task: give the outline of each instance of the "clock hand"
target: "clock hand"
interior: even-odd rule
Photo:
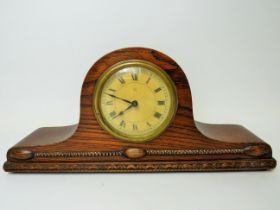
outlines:
[[[132,101],[130,105],[125,109],[124,110],[119,112],[118,114],[113,117],[113,119],[114,119],[119,116],[124,114],[124,112],[132,108],[133,107],[137,107],[138,106],[138,102],[135,100],[133,101]]]
[[[130,104],[132,104],[132,102],[128,100],[121,98],[112,94],[106,93],[104,93],[114,98],[121,100]]]

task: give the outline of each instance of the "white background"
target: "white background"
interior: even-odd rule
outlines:
[[[104,54],[119,48],[135,46],[149,47],[161,51],[175,59],[187,74],[192,91],[195,118],[201,121],[215,123],[240,123],[273,146],[274,157],[279,160],[280,112],[280,1],[258,0],[182,1],[125,0],[119,1],[68,1],[48,0],[44,1],[0,0],[0,163],[4,163],[6,150],[38,127],[67,125],[78,122],[80,89],[85,75],[93,63]],[[250,209],[259,210],[263,209],[276,210],[280,209],[280,176],[279,167],[272,171],[262,172],[187,173],[147,174],[10,174],[0,171],[0,209],[7,210],[37,209],[46,210],[52,209],[83,210],[93,209],[104,210],[112,209],[131,210],[209,209],[246,210]]]

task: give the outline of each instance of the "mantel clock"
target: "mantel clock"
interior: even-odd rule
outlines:
[[[82,86],[80,108],[80,119],[78,124],[61,127],[50,127],[40,128],[36,130],[10,149],[7,153],[7,160],[4,166],[5,170],[11,172],[163,172],[186,171],[206,171],[265,170],[275,168],[276,162],[272,155],[272,151],[269,145],[242,126],[236,125],[207,124],[195,121],[193,116],[191,92],[185,73],[176,62],[166,55],[153,49],[143,48],[127,48],[114,51],[104,56],[95,63],[88,72]]]

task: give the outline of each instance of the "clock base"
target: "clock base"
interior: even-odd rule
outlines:
[[[249,159],[227,160],[214,160],[192,161],[172,161],[150,162],[140,162],[136,161],[122,162],[105,162],[97,163],[99,162],[61,163],[19,163],[7,161],[4,166],[5,170],[10,172],[39,173],[55,173],[59,172],[66,173],[76,173],[87,172],[102,173],[106,172],[113,173],[122,173],[145,172],[186,172],[219,171],[245,171],[268,170],[273,168],[277,165],[275,159],[271,158],[269,159]]]
[[[66,126],[62,127],[48,127],[38,129],[25,138],[9,150],[7,154],[7,160],[4,165],[4,170],[8,172],[33,173],[54,172],[101,172],[118,173],[122,172],[126,173],[131,172],[167,172],[200,171],[239,171],[268,170],[276,167],[276,160],[272,158],[272,152],[270,146],[242,126],[236,125],[223,125],[207,124],[196,122],[196,132],[202,132],[207,139],[204,144],[196,145],[186,139],[184,144],[177,148],[171,148],[166,145],[165,149],[147,144],[142,149],[140,144],[131,144],[113,149],[113,145],[104,145],[100,146],[89,139],[82,141],[80,137],[75,136],[77,125]]]

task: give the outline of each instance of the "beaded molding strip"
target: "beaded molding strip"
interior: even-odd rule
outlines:
[[[241,148],[237,149],[202,149],[180,150],[168,150],[170,149],[156,150],[152,149],[146,150],[146,155],[151,156],[163,156],[176,155],[180,156],[191,155],[212,155],[233,154],[242,154],[244,153],[249,149],[245,148]],[[119,156],[123,156],[124,152],[122,151],[108,151],[106,152],[38,152],[33,155],[38,158],[57,158],[61,157],[65,158],[70,157],[102,157]]]
[[[121,151],[110,151],[106,152],[41,152],[35,153],[35,155],[33,156],[40,158],[46,158],[67,157],[103,157],[118,156],[122,156],[123,154],[123,152]]]
[[[246,150],[246,148],[240,148],[238,149],[202,149],[184,150],[147,150],[147,155],[167,156],[168,155],[208,155],[231,154],[241,154],[245,152]]]

